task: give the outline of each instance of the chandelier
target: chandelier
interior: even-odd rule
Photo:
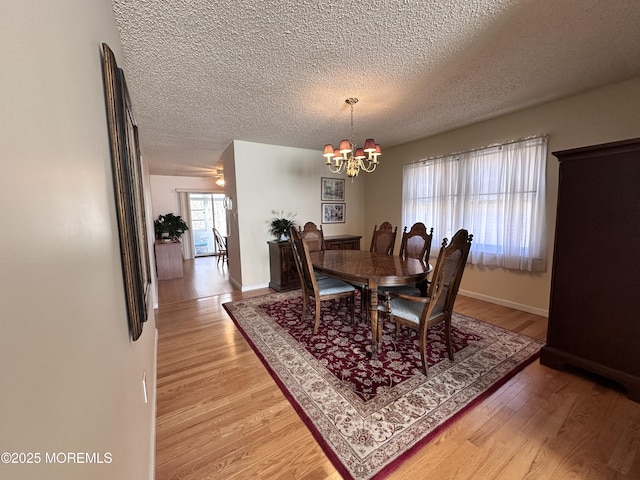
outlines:
[[[332,144],[325,145],[323,155],[326,159],[326,164],[332,173],[340,174],[344,173],[351,178],[357,177],[360,171],[370,172],[374,171],[379,162],[378,158],[381,154],[380,145],[375,143],[374,139],[370,138],[366,140],[363,148],[356,148],[356,144],[353,141],[353,106],[358,102],[358,98],[348,98],[344,101],[351,106],[351,140],[344,139],[340,141],[339,148],[335,150]]]

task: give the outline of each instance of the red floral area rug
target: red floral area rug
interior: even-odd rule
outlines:
[[[417,332],[404,328],[396,338],[394,325],[385,321],[382,347],[377,360],[370,360],[370,324],[359,321],[360,311],[356,306],[356,322],[352,323],[345,301],[322,301],[322,317],[318,334],[313,336],[314,306],[303,323],[300,318],[302,293],[298,290],[223,304],[225,308],[342,476],[347,479],[382,479],[458,415],[495,390],[537,357],[544,342],[459,314],[454,314],[452,334],[455,353],[454,362],[448,360],[442,324],[430,329],[428,350],[429,378],[422,375]]]

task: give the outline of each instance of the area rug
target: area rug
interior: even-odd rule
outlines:
[[[381,351],[376,361],[369,357],[371,333],[369,324],[359,321],[360,313],[356,307],[356,322],[352,322],[345,301],[322,302],[322,318],[318,334],[313,334],[313,305],[304,322],[300,319],[302,293],[298,290],[225,303],[224,307],[342,476],[352,480],[383,479],[457,416],[491,393],[537,357],[544,342],[459,314],[454,314],[452,333],[456,361],[448,360],[442,325],[430,329],[428,355],[429,377],[422,375],[417,332],[404,328],[396,337],[394,325],[385,321]]]

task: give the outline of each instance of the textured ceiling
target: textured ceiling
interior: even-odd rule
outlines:
[[[360,2],[343,0],[112,0],[125,56],[124,67],[140,134],[141,151],[153,174],[184,175],[211,175],[223,150],[234,140],[317,149],[320,162],[323,144],[350,137],[349,107],[343,100],[355,96],[361,101],[354,107],[354,141],[362,146],[365,137],[373,137],[385,148],[611,83],[640,75],[640,0],[369,0]]]

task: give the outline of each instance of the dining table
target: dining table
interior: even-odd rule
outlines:
[[[371,355],[373,359],[377,359],[382,337],[382,322],[378,322],[378,291],[387,286],[393,286],[417,284],[427,279],[432,269],[431,265],[418,259],[410,258],[405,259],[398,256],[361,250],[323,250],[309,253],[314,270],[352,284],[368,286],[369,294],[369,301],[367,306],[370,312],[369,316],[371,324]]]

